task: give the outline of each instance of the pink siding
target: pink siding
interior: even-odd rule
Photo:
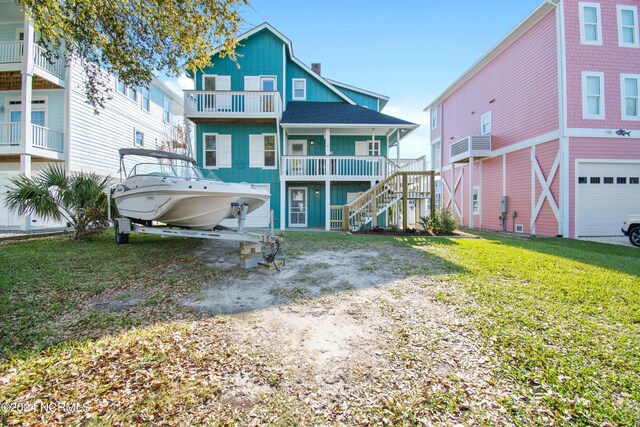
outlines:
[[[500,213],[500,201],[502,194],[502,156],[493,158],[482,161],[482,186],[481,190],[482,204],[482,228],[497,230],[501,230],[501,224],[499,219]]]
[[[575,167],[576,159],[600,159],[619,160],[640,159],[640,144],[637,139],[612,139],[590,138],[571,138],[569,144],[569,229],[570,237],[575,237],[575,187],[577,180]]]
[[[621,106],[620,73],[640,73],[640,49],[634,48],[622,48],[618,46],[618,29],[616,5],[640,6],[640,2],[633,0],[600,1],[602,24],[602,46],[580,45],[579,0],[565,0],[564,11],[565,19],[567,98],[567,123],[569,128],[584,128],[617,129],[637,128],[638,121],[622,121],[621,116]],[[605,120],[583,120],[582,107],[582,71],[604,72]]]
[[[530,233],[531,203],[531,164],[530,149],[524,149],[506,155],[506,194],[508,197],[508,208],[507,231],[514,231],[513,226],[514,222],[511,217],[511,212],[515,210],[518,213],[514,224],[522,224],[524,227],[524,233]]]
[[[536,220],[535,234],[549,236],[558,234],[558,222],[548,201],[545,198],[543,206]],[[559,150],[559,140],[539,145],[535,147],[535,156],[546,179],[548,179],[550,172]],[[560,203],[559,196],[560,174],[559,167],[551,184],[551,192],[558,207]],[[534,177],[536,185],[535,188],[535,199],[534,203],[537,203],[542,193],[542,187],[537,177]]]
[[[492,114],[492,148],[495,150],[526,139],[558,129],[558,91],[555,20],[555,15],[551,12],[499,55],[454,93],[444,101],[444,112],[440,111],[443,118],[443,165],[448,164],[450,144],[470,135],[480,135],[480,117],[490,110]]]

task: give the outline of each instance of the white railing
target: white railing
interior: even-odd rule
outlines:
[[[400,159],[398,170],[401,171],[410,171],[415,172],[426,171],[427,167],[426,156],[423,156],[417,159]]]
[[[34,65],[61,79],[64,79],[64,74],[65,64],[63,60],[55,60],[52,62],[46,57],[46,50],[34,43]],[[22,61],[24,49],[22,41],[9,41],[7,42],[0,42],[0,63],[19,63]]]
[[[7,41],[3,42],[0,42],[0,63],[8,63],[21,62],[23,49],[23,42],[19,41]]]
[[[280,117],[282,113],[282,104],[279,92],[253,91],[184,91],[184,111],[186,117]]]
[[[32,124],[32,146],[43,149],[52,151],[63,152],[64,148],[64,134],[38,125]],[[18,146],[22,141],[21,123],[0,123],[0,146]]]
[[[303,180],[323,179],[340,180],[362,180],[383,179],[391,172],[396,169],[395,164],[383,156],[282,156],[282,161],[281,174],[283,178]]]
[[[60,60],[52,59],[51,61],[47,58],[45,49],[37,45],[34,45],[34,61],[35,65],[59,78],[64,80],[64,67],[65,69],[64,61]]]

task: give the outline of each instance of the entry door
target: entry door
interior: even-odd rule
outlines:
[[[308,210],[307,188],[289,188],[289,206],[290,208],[289,227],[307,227],[307,216]]]
[[[292,156],[306,156],[307,152],[307,146],[306,141],[292,140],[288,140],[288,153]],[[302,159],[291,159],[290,164],[291,170],[288,172],[292,175],[304,175],[306,174],[304,166],[305,160],[301,158]]]

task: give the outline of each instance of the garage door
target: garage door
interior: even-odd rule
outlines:
[[[578,168],[577,201],[577,230],[578,236],[621,236],[621,224],[625,216],[634,213],[640,213],[640,162],[634,163],[609,163],[579,163]]]
[[[270,199],[259,208],[247,215],[245,227],[250,228],[265,228],[269,227],[270,217]],[[238,224],[237,219],[233,218],[234,219],[226,219],[221,222],[220,225],[231,228],[236,228]],[[270,192],[270,184],[253,184],[259,188],[264,188]]]

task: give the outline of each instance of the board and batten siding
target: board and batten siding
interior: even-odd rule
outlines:
[[[378,103],[379,99],[370,95],[348,89],[341,86],[333,86],[359,105],[370,109],[378,112]]]
[[[158,103],[159,99],[163,99],[162,93],[157,86],[150,85],[150,112],[141,109],[140,93],[136,102],[116,91],[112,99],[108,101],[104,110],[100,110],[98,115],[94,115],[94,108],[85,101],[82,69],[75,64],[72,68],[70,115],[70,149],[68,162],[70,171],[93,171],[102,175],[119,176],[119,148],[134,148],[134,128],[144,133],[144,148],[155,149],[157,144],[166,138],[163,116],[163,105]],[[111,83],[115,90],[115,80],[111,77]]]
[[[344,102],[344,99],[334,92],[309,72],[291,60],[290,56],[287,53],[287,92],[287,102],[292,100],[293,96],[292,84],[292,80],[298,78],[306,79],[306,101],[321,102]]]

